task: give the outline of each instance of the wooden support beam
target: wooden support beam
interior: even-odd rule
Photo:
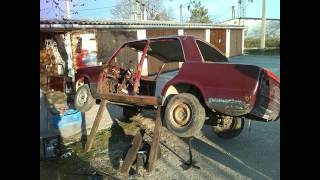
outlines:
[[[146,96],[136,95],[132,95],[116,94],[108,93],[110,94],[100,94],[100,98],[103,99],[113,102],[129,104],[137,105],[142,106],[153,105],[157,106],[161,104],[161,99],[153,96]]]
[[[100,104],[100,106],[97,114],[95,118],[93,126],[92,126],[88,140],[86,143],[84,152],[89,152],[91,149],[92,145],[94,141],[94,139],[96,132],[97,131],[101,120],[104,112],[106,108],[106,104],[107,102],[106,100],[102,100]]]
[[[133,140],[133,143],[130,149],[129,149],[122,166],[120,170],[120,175],[127,177],[129,175],[129,171],[131,167],[137,156],[137,153],[141,145],[143,138],[143,133],[142,135],[141,130],[138,130],[136,135],[135,136]]]
[[[149,172],[153,171],[156,163],[159,148],[160,138],[161,131],[162,125],[160,114],[160,106],[159,106],[156,111],[156,118],[155,125],[154,129],[152,142],[149,156],[148,165],[148,170]]]

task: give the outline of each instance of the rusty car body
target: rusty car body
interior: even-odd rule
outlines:
[[[237,136],[243,128],[244,118],[267,122],[279,119],[280,113],[280,80],[274,73],[267,69],[253,65],[235,64],[229,63],[227,58],[215,47],[192,36],[166,36],[139,40],[127,42],[117,49],[114,53],[103,65],[78,69],[76,74],[77,94],[75,100],[76,107],[81,111],[86,111],[90,109],[97,99],[103,98],[124,107],[125,115],[136,113],[142,108],[155,108],[160,106],[163,110],[162,117],[167,128],[180,137],[187,137],[195,135],[205,123],[213,126],[213,130],[221,137],[231,138]],[[141,53],[140,59],[135,70],[129,69],[133,67],[120,67],[113,64],[117,56],[124,48],[129,48]],[[156,58],[164,63],[157,73],[152,76],[141,76],[144,61],[150,56]],[[182,62],[181,68],[171,72],[162,72],[165,65],[172,62]],[[166,73],[171,73],[171,76],[165,76]]]

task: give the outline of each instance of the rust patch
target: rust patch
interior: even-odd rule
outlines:
[[[211,98],[210,98],[209,98],[207,102],[207,106],[212,109],[214,109],[222,113],[224,113],[231,116],[240,116],[246,114],[250,112],[250,105],[243,101],[232,99]]]

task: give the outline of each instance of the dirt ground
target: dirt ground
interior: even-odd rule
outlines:
[[[162,129],[161,138],[161,142],[167,146],[160,145],[161,149],[161,157],[157,162],[155,170],[150,173],[145,171],[141,177],[136,176],[134,172],[134,167],[131,171],[129,179],[149,179],[154,180],[173,179],[190,179],[194,180],[199,179],[280,179],[280,120],[268,123],[255,121],[251,121],[251,130],[248,129],[248,120],[245,120],[245,127],[240,135],[233,139],[221,139],[212,132],[210,126],[205,125],[200,133],[192,140],[193,154],[193,158],[200,169],[191,168],[187,170],[183,162],[189,159],[188,145],[186,140],[175,136],[165,128]],[[49,161],[40,161],[40,179],[98,179],[97,176],[93,176],[92,173],[104,174],[106,180],[106,174],[116,176],[118,170],[122,163],[121,159],[129,147],[133,137],[138,129],[137,125],[141,124],[145,129],[152,129],[154,125],[154,117],[152,112],[144,111],[142,115],[133,117],[131,122],[126,119],[122,119],[111,115],[113,122],[113,126],[109,129],[101,131],[97,136],[92,149],[89,153],[83,153],[83,146],[86,139],[79,134],[66,148],[72,148],[72,156],[64,159]],[[262,67],[267,67],[274,71],[279,75],[279,57],[265,57],[266,61],[251,61],[248,57],[242,56],[234,59],[233,62],[243,62],[241,58],[246,58],[248,64],[263,63]],[[150,140],[149,136],[145,136],[145,140]]]
[[[141,177],[136,176],[134,168],[131,171],[130,179],[149,179],[153,180],[162,179],[280,179],[280,141],[279,135],[280,121],[270,123],[252,122],[251,132],[246,126],[239,136],[231,140],[221,139],[211,132],[211,127],[205,126],[199,134],[192,140],[193,154],[193,158],[201,169],[192,168],[187,170],[183,162],[189,159],[188,145],[186,140],[175,136],[165,128],[162,128],[161,141],[165,146],[161,145],[161,157],[157,162],[155,171],[149,173],[145,171]],[[40,163],[40,175],[41,179],[90,179],[91,172],[104,172],[108,174],[116,176],[118,170],[121,165],[124,154],[129,147],[134,134],[138,130],[137,125],[142,123],[144,128],[149,129],[153,129],[154,123],[151,112],[147,112],[140,116],[132,117],[133,123],[125,122],[125,119],[114,119],[114,124],[111,129],[105,130],[99,133],[94,143],[93,149],[87,154],[83,153],[81,141],[66,146],[73,149],[72,156],[65,159]],[[152,139],[145,134],[145,140],[149,141]]]

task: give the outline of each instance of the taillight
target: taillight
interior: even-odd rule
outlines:
[[[280,78],[277,76],[271,71],[265,68],[263,68],[264,71],[266,75],[273,79],[279,83],[280,83]]]

